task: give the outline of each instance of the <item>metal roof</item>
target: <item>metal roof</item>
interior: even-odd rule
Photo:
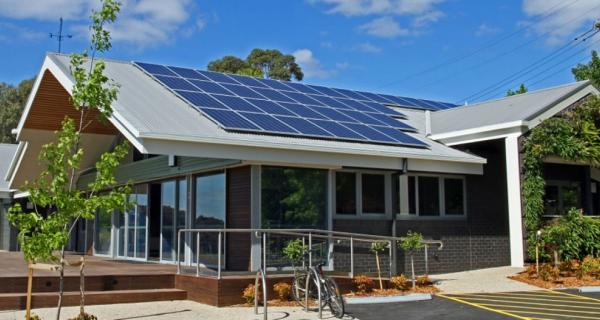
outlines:
[[[463,106],[431,113],[431,124],[432,134],[440,134],[514,122],[521,121],[529,121],[558,103],[580,89],[589,85],[590,81],[580,81],[545,89],[483,102],[471,105]]]
[[[15,154],[17,150],[18,144],[0,144],[0,192],[7,192],[11,191],[8,184],[8,181],[5,180],[6,175]]]
[[[429,149],[350,142],[243,133],[227,132],[219,127],[130,62],[111,60],[106,60],[106,75],[120,85],[118,99],[115,103],[113,116],[125,124],[132,135],[143,140],[145,138],[171,140],[199,141],[248,146],[267,146],[276,148],[330,152],[388,157],[408,158],[475,163],[485,163],[485,159],[451,148],[427,138],[423,133],[409,133],[409,135],[430,145]],[[67,77],[72,80],[69,70],[70,56],[52,53],[47,55]],[[404,122],[415,127],[422,127],[422,117],[410,118]]]

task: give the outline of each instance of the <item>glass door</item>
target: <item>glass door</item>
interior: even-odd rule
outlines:
[[[195,177],[195,215],[193,223],[193,227],[197,229],[220,229],[225,228],[226,206],[226,181],[224,172],[220,172]],[[206,266],[217,266],[218,254],[218,233],[206,233],[201,235],[200,240],[200,263]],[[196,237],[194,235],[192,250],[194,263],[196,260]],[[223,237],[223,241],[221,254],[225,253],[225,237]],[[223,266],[225,264],[224,258],[222,259]]]
[[[187,181],[184,179],[176,180],[166,181],[161,184],[161,261],[168,262],[172,262],[176,260],[176,254],[178,239],[178,231],[186,227],[187,203]],[[184,254],[186,245],[180,247],[180,258],[183,262],[185,259]],[[184,236],[180,241],[185,241]]]
[[[130,206],[125,209],[125,214],[117,213],[116,221],[117,233],[117,256],[129,259],[145,260],[147,256],[147,244],[148,206],[147,185],[139,185],[134,187],[132,194],[129,197]]]

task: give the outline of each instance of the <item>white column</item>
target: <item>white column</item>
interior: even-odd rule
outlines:
[[[523,267],[524,263],[523,248],[523,238],[521,200],[520,171],[519,155],[518,136],[510,136],[505,139],[506,168],[507,180],[508,211],[509,225],[510,248],[511,260],[511,266],[516,267]]]

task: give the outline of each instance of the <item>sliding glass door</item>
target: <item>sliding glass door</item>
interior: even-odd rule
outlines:
[[[129,197],[129,201],[130,205],[125,209],[125,214],[117,213],[118,217],[116,217],[117,237],[118,246],[117,251],[117,256],[127,258],[139,259],[144,260],[147,256],[147,250],[148,198],[147,185],[137,185],[133,190]]]
[[[226,180],[224,171],[218,173],[208,174],[195,177],[195,212],[193,224],[193,228],[200,229],[218,229],[225,228],[226,206]],[[218,233],[203,233],[200,238],[200,263],[209,266],[216,266],[218,254]],[[193,241],[194,245],[192,248],[193,254],[193,261],[196,262],[196,240],[194,236]],[[223,242],[221,254],[223,254],[225,245],[223,236]]]
[[[174,180],[166,181],[161,184],[161,261],[171,262],[176,260],[177,241],[178,231],[186,227],[187,203],[187,182],[184,178],[179,180]],[[180,260],[184,260],[185,245],[180,245]],[[185,237],[182,237],[181,241],[185,241]]]

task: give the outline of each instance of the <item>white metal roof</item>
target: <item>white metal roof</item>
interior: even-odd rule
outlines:
[[[252,147],[277,148],[348,154],[447,161],[474,163],[485,163],[485,159],[451,148],[427,138],[421,133],[409,134],[431,145],[429,149],[350,142],[256,134],[228,132],[222,129],[203,115],[139,69],[130,62],[106,60],[106,75],[116,81],[120,86],[118,99],[114,105],[113,117],[136,138],[143,143],[143,139],[154,139],[210,143],[230,145],[240,145]],[[68,79],[72,80],[69,70],[69,59],[68,55],[51,54],[47,55]],[[422,127],[422,117],[412,118],[409,114],[408,124],[418,128]]]
[[[530,121],[585,87],[592,86],[589,81],[580,81],[563,85],[503,98],[455,108],[433,112],[431,114],[431,127],[433,135],[439,135],[478,128]]]

